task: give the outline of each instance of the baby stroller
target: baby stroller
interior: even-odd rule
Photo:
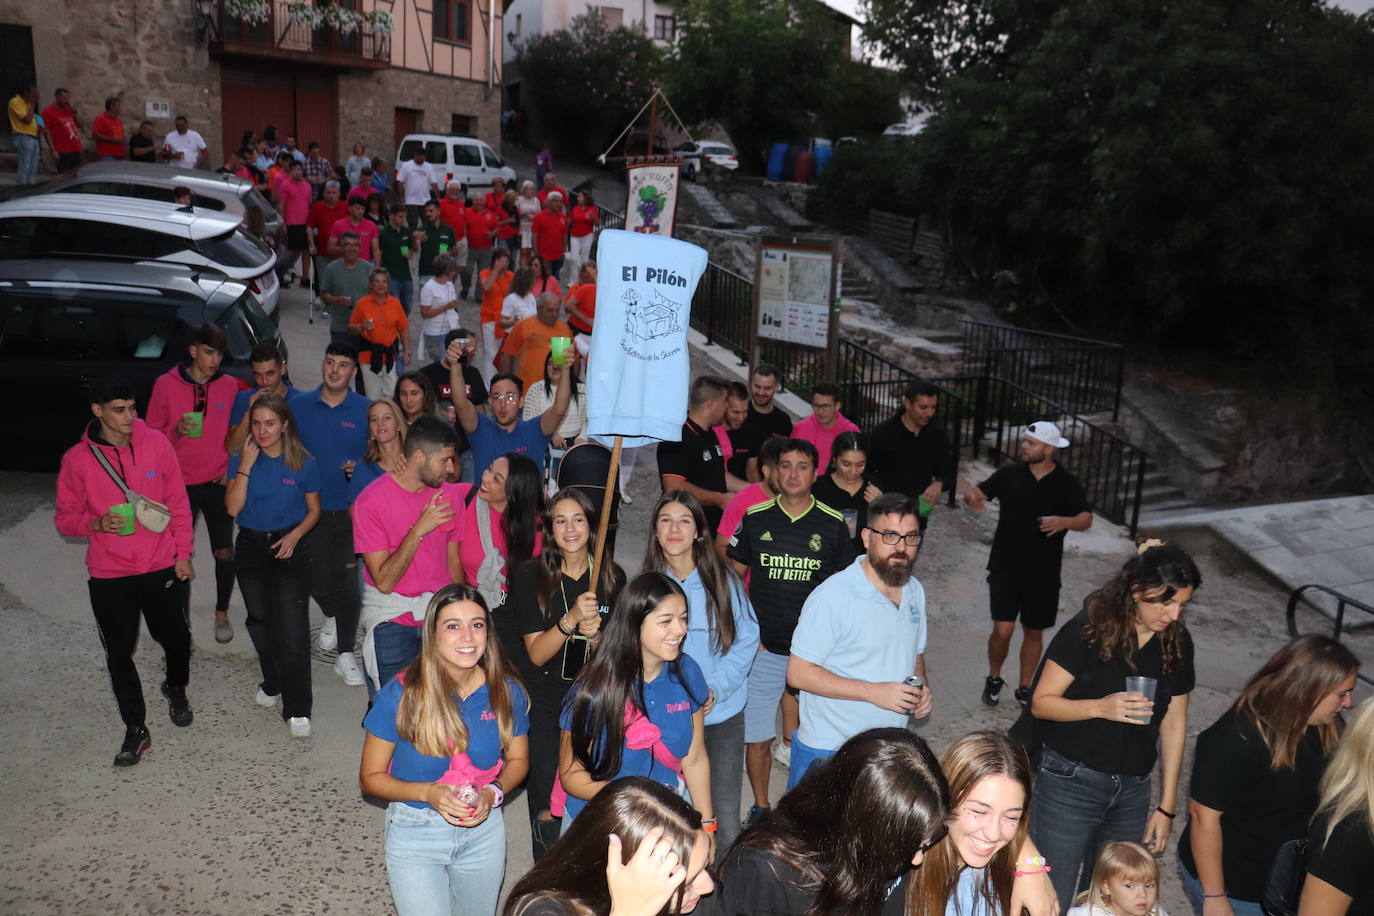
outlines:
[[[557,481],[559,489],[567,487],[577,488],[590,498],[599,513],[604,501],[606,479],[610,467],[612,451],[599,443],[587,442],[578,444],[567,450],[558,466]],[[605,550],[605,557],[613,556],[621,498],[618,490],[613,496]],[[589,520],[592,525],[600,524],[598,519]]]

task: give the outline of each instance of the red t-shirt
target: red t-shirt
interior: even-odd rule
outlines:
[[[535,215],[531,227],[534,238],[536,251],[547,261],[554,261],[563,257],[568,227],[568,216],[564,213],[544,210]]]
[[[324,253],[324,248],[333,227],[339,220],[348,217],[348,205],[343,199],[331,206],[321,199],[311,204],[306,225],[318,235],[317,244],[321,248],[320,253]],[[365,253],[371,250],[365,248]]]
[[[596,295],[596,285],[592,283],[585,283],[571,287],[568,297],[569,302],[576,301],[578,310],[589,318],[594,318]],[[568,319],[568,323],[574,330],[588,334],[592,333],[592,328],[570,313]]]
[[[479,212],[474,208],[468,208],[463,212],[470,249],[481,250],[491,249],[493,243],[491,237],[486,234],[496,227],[497,216],[490,210],[484,210]]]
[[[337,221],[330,227],[328,234],[333,239],[339,238],[346,232],[354,232],[359,235],[360,245],[360,257],[365,260],[372,261],[373,244],[379,237],[379,230],[376,224],[367,218],[363,218],[357,225],[353,225],[349,216]]]
[[[519,234],[519,218],[506,209],[503,205],[498,205],[494,208],[489,206],[488,210],[494,214],[494,218],[498,222],[509,219],[510,223],[499,226],[497,238],[502,240],[514,238]]]
[[[370,186],[360,182],[349,190],[346,196],[347,201],[355,197],[360,197],[365,200],[372,193],[372,189]]]
[[[309,215],[313,187],[305,180],[292,180],[289,175],[277,185],[277,192],[281,202],[280,210],[286,226],[306,225]]]
[[[464,240],[466,233],[466,220],[465,213],[467,208],[461,198],[455,200],[446,196],[439,199],[440,215],[441,221],[447,225],[453,230],[455,241]]]
[[[74,108],[60,109],[54,102],[42,110],[41,115],[50,134],[53,148],[58,154],[82,152],[83,144],[76,122]]]
[[[125,158],[127,154],[124,142],[125,134],[124,126],[121,118],[111,116],[107,113],[103,112],[94,119],[93,128],[93,134],[119,138],[121,142],[105,142],[97,140],[95,144],[97,155]]]
[[[598,208],[594,206],[576,206],[571,213],[571,236],[580,238],[589,235],[593,230],[599,218]]]
[[[541,204],[545,202],[548,195],[553,192],[557,192],[561,195],[566,208],[571,202],[569,195],[566,189],[555,185],[553,188],[547,189],[541,188],[536,195]]]

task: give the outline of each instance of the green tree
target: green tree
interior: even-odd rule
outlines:
[[[527,105],[540,130],[550,142],[589,158],[600,153],[649,98],[653,80],[661,66],[662,54],[652,40],[639,29],[624,27],[608,28],[600,16],[592,12],[574,18],[567,29],[538,35],[517,46],[518,62]]]

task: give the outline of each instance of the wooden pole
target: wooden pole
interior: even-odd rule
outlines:
[[[598,526],[595,552],[590,573],[590,586],[595,591],[597,579],[597,572],[601,567],[603,555],[606,547],[609,522],[616,490],[618,469],[623,443],[623,436],[617,435],[614,442]]]

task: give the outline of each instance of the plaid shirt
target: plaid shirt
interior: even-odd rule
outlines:
[[[318,156],[312,160],[308,155],[303,164],[304,178],[313,184],[321,183],[334,177],[334,167],[326,157]]]

